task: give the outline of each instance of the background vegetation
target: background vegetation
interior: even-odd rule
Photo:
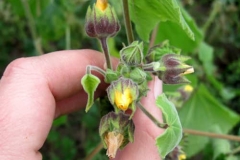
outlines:
[[[136,39],[140,38],[146,42],[150,39],[149,35],[153,28],[149,28],[149,24],[152,20],[155,32],[155,44],[159,43],[166,39],[170,40],[170,44],[182,49],[182,54],[188,55],[192,57],[191,63],[195,69],[195,74],[188,77],[192,82],[191,84],[194,89],[189,99],[179,104],[179,112],[183,127],[203,131],[240,136],[240,125],[239,121],[240,107],[240,19],[240,5],[238,0],[201,0],[197,1],[189,0],[183,0],[179,1],[184,18],[195,36],[195,41],[191,40],[187,34],[177,24],[168,21],[159,23],[153,19],[158,17],[150,17],[147,22],[144,16],[151,12],[151,8],[144,6],[143,0],[136,1],[130,0],[130,10]],[[88,38],[84,31],[84,23],[85,15],[88,5],[93,4],[95,0],[43,0],[39,1],[35,0],[0,0],[0,76],[11,61],[19,57],[30,56],[34,56],[59,50],[90,48],[100,50],[98,42],[94,39]],[[46,142],[42,148],[42,152],[45,160],[70,160],[83,159],[100,141],[98,134],[98,124],[100,117],[97,107],[93,107],[88,114],[84,114],[84,110],[67,116],[61,117],[54,122],[53,127]],[[240,143],[236,141],[232,141],[205,137],[194,136],[186,134],[181,145],[183,150],[191,160],[205,159],[208,160],[214,159],[221,160],[235,160],[240,159]],[[110,2],[115,8],[121,22],[122,29],[115,39],[109,39],[110,49],[113,55],[117,56],[122,46],[122,42],[126,43],[127,39],[125,33],[123,22],[122,9],[119,1],[110,0]],[[179,90],[179,86],[170,87],[164,85],[164,90],[174,101],[180,95]],[[94,159],[105,160],[106,158],[104,149]],[[139,10],[134,7],[137,2],[141,6]],[[141,32],[144,27],[145,31]]]

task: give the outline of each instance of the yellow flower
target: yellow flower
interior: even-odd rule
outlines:
[[[120,109],[124,111],[127,110],[129,106],[132,102],[133,101],[130,89],[128,88],[126,88],[123,92],[123,93],[117,90],[115,92],[115,97],[114,101],[117,107]]]
[[[102,11],[103,11],[107,8],[108,4],[108,0],[97,0],[96,5],[96,7]]]
[[[186,159],[186,155],[183,153],[181,153],[178,158],[178,160],[185,160]]]
[[[193,87],[190,85],[185,85],[184,87],[184,91],[190,93],[193,91]]]

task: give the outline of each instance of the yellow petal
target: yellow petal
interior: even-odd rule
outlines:
[[[117,107],[122,110],[124,111],[128,109],[129,106],[132,102],[132,96],[129,88],[125,89],[123,93],[119,91],[116,90],[115,93],[115,97],[114,99],[116,100],[114,100]]]
[[[100,9],[102,11],[103,11],[107,8],[108,4],[108,0],[97,0],[96,5],[96,7]]]
[[[193,87],[190,85],[185,85],[184,90],[184,91],[188,92],[192,92],[193,91]]]

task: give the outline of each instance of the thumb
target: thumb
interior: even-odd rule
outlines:
[[[139,110],[138,108],[133,117],[134,125],[135,123],[134,141],[133,143],[129,143],[123,150],[118,151],[117,155],[115,159],[116,160],[122,160],[131,159],[136,160],[134,159],[143,160],[149,159],[156,160],[160,160],[160,157],[157,148],[155,140],[159,135],[163,133],[163,129],[157,127],[140,109]],[[160,109],[155,105],[156,97],[160,94],[162,93],[162,82],[156,77],[154,77],[154,80],[149,83],[149,86],[150,90],[148,93],[147,97],[142,98],[141,104],[157,119],[161,122],[162,122],[162,114]]]

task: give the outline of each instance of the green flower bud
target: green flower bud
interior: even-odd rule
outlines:
[[[110,158],[115,158],[116,153],[119,148],[121,149],[125,147],[129,142],[133,142],[134,140],[134,131],[135,129],[134,124],[132,120],[129,120],[129,116],[123,113],[124,112],[119,112],[118,114],[114,112],[111,112],[106,115],[102,117],[101,122],[100,120],[99,132],[104,148],[107,148],[107,154],[109,157]]]
[[[181,50],[178,48],[171,46],[170,45],[168,40],[167,40],[162,43],[152,47],[152,48],[149,49],[148,53],[146,58],[148,63],[159,61],[163,55],[164,56],[166,54],[173,53],[180,54]]]
[[[134,68],[130,73],[130,79],[131,79],[138,84],[140,84],[144,82],[145,80],[146,82],[146,75],[147,77],[146,72],[145,73],[142,69],[138,68]]]
[[[86,18],[85,26],[85,30],[88,36],[93,37],[100,38],[104,38],[111,37],[115,36],[120,29],[120,27],[119,22],[114,9],[108,4],[106,0],[98,0],[96,5],[95,3],[93,7],[94,8],[89,7],[87,11]]]
[[[119,76],[118,73],[110,69],[107,69],[106,72],[105,78],[105,82],[109,83],[118,79]]]
[[[122,77],[117,80],[118,81],[113,81],[109,87],[107,89],[109,100],[114,107],[116,112],[120,111],[118,110],[127,111],[125,110],[130,109],[133,111],[130,117],[131,119],[136,110],[136,100],[138,99],[138,95],[139,93],[137,84],[130,79],[124,78]]]
[[[143,60],[143,43],[138,43],[138,41],[134,41],[134,42],[129,45],[130,46],[125,47],[120,51],[121,61],[126,64],[131,66],[135,66],[141,64],[142,64]]]

